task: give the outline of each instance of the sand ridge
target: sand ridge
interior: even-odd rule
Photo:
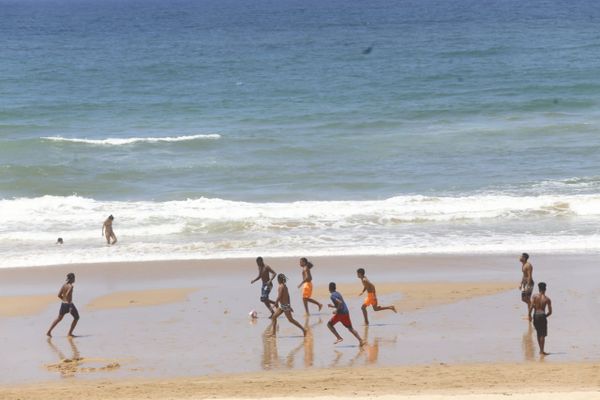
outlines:
[[[133,291],[124,291],[114,292],[96,298],[86,305],[87,310],[97,310],[121,308],[153,306],[181,302],[186,300],[190,294],[198,290],[198,288],[167,288],[163,289],[153,289]]]
[[[40,313],[53,303],[60,304],[56,294],[49,295],[33,295],[11,296],[0,296],[0,317],[9,317],[22,316],[35,315]]]

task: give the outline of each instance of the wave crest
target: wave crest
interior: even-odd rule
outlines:
[[[39,139],[57,142],[61,142],[78,143],[82,144],[112,146],[128,145],[138,143],[178,142],[200,140],[216,140],[221,138],[221,135],[217,134],[199,134],[197,135],[191,135],[171,137],[143,137],[121,138],[92,139],[80,138],[67,138],[59,136],[49,137],[42,137]]]

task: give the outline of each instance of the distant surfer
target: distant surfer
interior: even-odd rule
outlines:
[[[117,242],[117,238],[113,230],[112,224],[114,220],[114,216],[113,215],[109,215],[109,216],[105,221],[102,228],[102,235],[106,237],[107,243],[109,245],[113,244],[113,245]],[[112,244],[111,242],[112,239]]]
[[[521,300],[527,304],[528,310],[530,306],[532,293],[534,286],[534,282],[532,276],[533,269],[532,264],[528,260],[530,256],[526,253],[522,253],[522,254],[519,260],[522,265],[522,279],[519,288],[521,291]]]
[[[56,244],[59,245],[63,245],[64,241],[63,243],[63,238],[61,237],[60,236],[57,240]]]
[[[74,337],[73,332],[78,322],[79,318],[78,310],[73,303],[72,299],[73,297],[73,285],[75,281],[75,277],[74,273],[69,273],[65,284],[61,288],[58,294],[59,299],[62,301],[60,308],[58,317],[53,322],[47,333],[47,337],[52,337],[51,332],[55,327],[63,318],[65,314],[69,313],[74,317],[68,334],[69,337]]]

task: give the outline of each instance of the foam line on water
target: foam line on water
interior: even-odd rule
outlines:
[[[67,138],[59,136],[47,137],[41,137],[41,139],[57,142],[79,143],[81,144],[113,146],[128,145],[138,143],[148,143],[171,142],[178,142],[198,140],[213,140],[220,139],[222,135],[216,134],[200,134],[196,135],[192,135],[171,137],[143,137],[121,138],[92,139],[82,138]]]

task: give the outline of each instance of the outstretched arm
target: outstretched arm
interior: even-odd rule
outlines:
[[[550,317],[548,316],[552,315],[552,304],[550,299],[548,297],[548,304],[547,302],[548,308],[548,314],[547,312],[546,317]]]

